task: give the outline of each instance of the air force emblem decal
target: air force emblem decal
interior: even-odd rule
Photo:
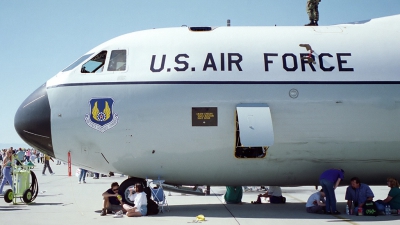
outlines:
[[[118,115],[115,113],[113,113],[113,108],[114,100],[111,98],[95,98],[97,99],[92,99],[89,101],[90,109],[90,113],[85,115],[85,122],[86,122],[88,126],[103,133],[104,132],[109,129],[115,126],[118,122]]]

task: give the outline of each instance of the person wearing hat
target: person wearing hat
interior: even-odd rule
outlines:
[[[342,169],[331,169],[324,171],[321,175],[319,179],[321,185],[324,191],[326,198],[326,204],[325,209],[327,214],[340,214],[336,207],[336,202],[335,190],[338,186],[340,182],[340,181],[344,179],[344,170]]]

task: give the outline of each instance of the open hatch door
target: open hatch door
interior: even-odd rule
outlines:
[[[265,157],[267,149],[274,144],[274,138],[273,127],[270,109],[268,104],[262,103],[244,103],[236,105],[236,147],[235,156],[239,158],[261,158]]]

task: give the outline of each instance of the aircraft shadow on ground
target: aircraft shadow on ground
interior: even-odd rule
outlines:
[[[292,219],[333,219],[328,222],[353,221],[388,221],[399,220],[400,216],[395,215],[389,216],[380,215],[376,217],[370,216],[360,216],[341,214],[340,215],[316,214],[307,213],[305,207],[305,203],[268,204],[270,203],[258,204],[242,203],[244,204],[212,204],[190,205],[170,205],[169,207],[170,211],[167,211],[168,207],[164,205],[164,212],[152,216],[171,217],[196,217],[197,215],[202,214],[207,218],[218,217],[218,218],[223,217],[248,218],[256,218],[263,219],[261,218]],[[338,208],[345,208],[345,203],[338,203]]]

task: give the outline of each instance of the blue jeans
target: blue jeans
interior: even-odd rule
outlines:
[[[321,179],[323,180],[320,180],[320,184],[322,187],[326,196],[326,212],[333,212],[337,210],[336,207],[336,199],[332,181],[330,181],[325,179]]]
[[[79,177],[79,183],[81,180],[85,181],[87,170],[81,168],[80,171],[81,169]]]
[[[3,169],[3,177],[0,187],[0,193],[3,193],[3,188],[7,181],[11,185],[11,189],[13,189],[13,184],[11,174],[11,167],[7,166],[6,165]]]
[[[378,212],[385,212],[385,208],[387,205],[391,205],[387,203],[385,203],[381,200],[379,200],[375,202]]]

